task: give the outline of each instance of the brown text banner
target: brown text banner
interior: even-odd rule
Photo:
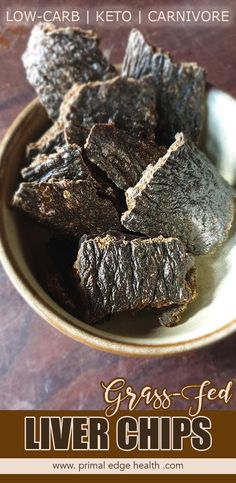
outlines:
[[[105,417],[104,412],[100,411],[0,411],[0,458],[88,458],[182,458],[236,458],[236,447],[234,437],[236,430],[236,411],[208,411],[191,418],[184,411],[137,411],[130,413],[121,411],[109,418]]]

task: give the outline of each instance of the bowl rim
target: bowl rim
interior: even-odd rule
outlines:
[[[112,339],[112,335],[95,334],[90,331],[89,324],[86,329],[72,324],[65,310],[63,312],[63,317],[56,307],[52,308],[48,302],[38,293],[25,276],[22,269],[18,263],[16,258],[8,245],[6,234],[7,228],[4,222],[2,203],[0,205],[0,260],[8,276],[18,292],[34,311],[42,318],[65,335],[90,347],[124,356],[143,357],[152,357],[156,358],[164,355],[168,356],[185,352],[205,346],[217,341],[233,333],[236,329],[236,319],[229,321],[222,327],[203,335],[187,341],[167,344],[156,344],[154,345],[146,343],[140,344],[134,342],[120,341]],[[15,134],[20,127],[22,123],[32,111],[41,105],[39,99],[35,98],[20,112],[8,129],[0,144],[0,186],[3,182],[2,169],[5,154]]]

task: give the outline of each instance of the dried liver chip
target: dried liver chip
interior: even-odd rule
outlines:
[[[49,154],[55,152],[57,147],[63,146],[65,144],[64,127],[61,122],[56,122],[48,129],[38,141],[31,143],[27,146],[26,153],[28,161],[32,161],[37,155],[42,154]]]
[[[125,204],[124,195],[120,201],[121,193],[117,190],[116,186],[111,183],[103,171],[101,170],[87,158],[85,150],[83,151],[83,155],[89,168],[89,169],[94,180],[96,180],[102,191],[106,194],[107,198],[111,200],[116,206],[120,213],[124,210]],[[75,143],[80,146],[84,146],[87,138],[90,132],[90,128],[75,125],[71,122],[67,122],[65,125],[65,138],[67,143]]]
[[[118,129],[113,124],[95,124],[91,130],[85,146],[85,151],[90,161],[91,161],[101,169],[106,172],[107,176],[120,188],[125,190],[137,183],[148,164],[157,162],[158,159],[165,154],[166,149],[162,147],[158,147],[155,143],[148,142],[138,138]]]
[[[61,307],[72,315],[79,316],[79,311],[70,294],[64,282],[63,278],[61,274],[55,270],[51,271],[50,272],[50,268],[46,279],[46,287],[50,295]]]
[[[21,173],[24,180],[30,182],[36,182],[59,181],[65,179],[72,180],[87,179],[89,178],[96,185],[101,196],[106,198],[112,201],[120,214],[124,211],[126,205],[125,202],[124,195],[121,200],[121,195],[119,191],[103,174],[96,166],[87,159],[84,160],[81,148],[77,145],[65,145],[60,148],[55,148],[56,152],[48,155],[42,154],[37,156],[31,164],[27,167],[22,169]]]
[[[189,252],[197,255],[207,253],[211,251],[225,240],[232,222],[234,211],[234,205],[231,187],[226,182],[216,170],[214,166],[196,146],[193,142],[185,140],[184,136],[181,134],[176,136],[176,140],[167,152],[168,153],[154,165],[149,165],[144,172],[142,177],[135,187],[126,190],[126,198],[128,209],[122,216],[122,224],[131,231],[139,232],[149,236],[156,236],[161,234],[165,236],[174,236],[180,238],[185,244]]]
[[[157,310],[157,318],[158,322],[161,326],[168,327],[172,327],[180,324],[182,320],[182,316],[188,307],[189,302],[182,304],[175,304]],[[188,284],[189,288],[191,292],[191,298],[190,302],[194,300],[197,296],[196,283],[196,274],[195,269],[191,269],[186,276],[186,280]]]
[[[168,147],[173,142],[175,134],[182,130],[186,136],[196,142],[200,141],[199,140],[203,122],[205,106],[205,71],[195,63],[172,63],[169,57],[165,54],[158,53],[153,56],[153,64],[152,71],[156,78],[158,87],[157,92],[157,107],[160,118],[160,122],[157,127],[157,139]]]
[[[80,236],[85,233],[92,234],[98,234],[106,231],[110,229],[120,229],[120,223],[118,214],[113,204],[107,199],[100,197],[93,183],[87,180],[71,181],[70,179],[58,182],[48,182],[38,183],[34,182],[28,183],[21,183],[13,199],[13,205],[37,220],[57,231],[75,236]]]
[[[90,172],[83,159],[80,148],[76,145],[66,145],[56,151],[58,152],[46,156],[44,155],[38,155],[35,161],[21,171],[22,176],[25,181],[30,181],[45,182],[51,179],[60,181],[64,179],[75,180],[90,178]]]
[[[99,40],[96,34],[90,30],[85,31],[78,28],[57,28],[51,23],[40,24],[34,27],[31,33],[26,50],[22,57],[28,81],[35,89],[42,103],[46,109],[51,119],[56,120],[58,116],[60,105],[64,96],[74,83],[81,82],[87,82],[91,80],[106,79],[114,76],[116,72],[103,55],[99,48]]]
[[[83,85],[75,84],[65,97],[60,110],[60,117],[63,122],[71,121],[75,125],[91,128],[96,123],[103,123],[112,122],[119,128],[143,137],[153,137],[156,127],[156,90],[154,80],[152,76],[146,76],[139,80],[122,77],[118,76],[110,80],[99,82],[89,82]]]
[[[68,145],[69,144],[76,144],[79,146],[84,146],[85,143],[91,129],[87,127],[74,125],[71,121],[70,121],[65,124],[64,133],[65,139]]]
[[[121,69],[121,75],[128,77],[140,78],[144,75],[150,74],[151,70],[152,60],[153,55],[156,49],[146,41],[143,35],[139,30],[134,28],[130,33]]]
[[[72,267],[78,251],[78,240],[67,237],[63,237],[53,236],[49,241],[47,248],[48,257],[47,266],[47,271],[44,278],[45,278],[44,283],[50,295],[57,303],[71,314],[75,316],[81,316],[79,309],[80,303],[78,303],[78,298],[72,271]],[[76,297],[74,296],[76,291]]]
[[[111,314],[131,310],[140,310],[146,307],[158,308],[175,304],[186,304],[192,299],[192,289],[185,278],[193,265],[193,258],[186,253],[184,246],[179,240],[171,238],[167,239],[160,237],[152,239],[129,239],[108,234],[94,239],[82,240],[74,267],[79,289],[84,305],[84,317],[86,321],[93,323]]]
[[[166,308],[160,309],[157,312],[157,318],[159,325],[166,327],[173,327],[179,325],[181,322],[182,317],[183,313],[187,310],[188,304],[176,305],[172,305]]]
[[[173,141],[176,133],[182,131],[188,138],[198,142],[202,126],[205,107],[205,70],[194,63],[174,63],[168,53],[155,48],[148,44],[139,30],[133,29],[130,34],[122,68],[122,75],[139,78],[145,74],[151,73],[154,77],[156,81],[157,101],[157,108],[159,119],[157,130],[157,138],[159,143],[169,146]]]

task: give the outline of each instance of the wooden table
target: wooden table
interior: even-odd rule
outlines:
[[[228,379],[236,380],[236,334],[214,345],[193,352],[155,360],[122,357],[100,352],[84,346],[62,335],[39,318],[17,293],[1,268],[0,273],[0,311],[1,315],[0,332],[0,409],[98,409],[104,407],[99,382],[103,380],[108,381],[116,376],[124,376],[135,389],[147,384],[162,388],[166,386],[171,391],[189,383],[199,383],[205,379],[211,379],[217,386],[224,385]],[[149,39],[158,45],[173,52],[176,59],[194,60],[207,69],[209,81],[236,96],[236,59],[235,23],[213,26],[208,24],[195,26],[184,24],[180,26],[159,26],[143,24],[142,31],[148,33]],[[26,81],[19,55],[24,51],[29,31],[30,25],[7,24],[2,21],[0,36],[0,130],[1,137],[19,111],[36,95]],[[107,24],[96,29],[103,37],[102,46],[113,62],[121,62],[129,29],[134,25],[126,24],[121,26]],[[127,2],[129,9],[157,6],[161,5],[158,1],[141,1]],[[94,9],[102,6],[102,2],[97,2],[92,1],[74,1],[75,8],[89,6]],[[39,1],[23,2],[27,8],[39,7],[43,10],[49,8],[49,2]],[[236,13],[235,0],[225,0],[223,8]],[[58,0],[50,2],[50,9],[63,7],[66,3]],[[7,6],[17,9],[17,2],[7,1]],[[206,0],[197,3],[199,9],[210,3]],[[223,407],[218,403],[212,403],[209,408]],[[230,409],[236,408],[236,403],[232,399]],[[1,1],[1,19],[5,5]],[[163,2],[162,8],[167,8],[169,2]],[[222,4],[216,0],[213,7]],[[180,400],[177,407],[182,409]]]

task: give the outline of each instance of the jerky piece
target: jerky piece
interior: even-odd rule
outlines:
[[[157,138],[159,143],[168,146],[173,142],[176,133],[182,131],[188,138],[198,142],[203,122],[205,103],[205,70],[194,63],[174,63],[168,53],[155,48],[148,44],[139,30],[133,29],[130,34],[122,68],[122,75],[137,78],[139,78],[145,74],[152,74],[156,80],[157,98],[157,109],[160,120],[157,127]]]
[[[199,142],[200,135],[203,123],[205,104],[205,71],[195,63],[173,63],[167,54],[158,53],[153,56],[152,72],[157,81],[157,108],[160,118],[160,122],[157,128],[157,139],[166,146],[170,146],[174,139],[175,134],[182,130],[186,136],[196,142]]]
[[[61,180],[66,179],[73,180],[85,179],[89,177],[90,173],[83,159],[80,148],[76,145],[66,145],[56,151],[58,152],[45,156],[46,155],[37,156],[36,161],[32,163],[29,167],[24,168],[21,172],[23,178],[27,181],[45,182],[50,180]]]
[[[81,316],[79,309],[78,296],[73,275],[72,269],[78,250],[78,240],[73,238],[68,237],[64,238],[64,237],[53,236],[49,241],[47,248],[48,257],[47,268],[44,283],[49,294],[57,303],[71,314],[75,316]]]
[[[156,127],[156,90],[154,80],[152,76],[146,76],[139,80],[119,77],[103,82],[89,82],[83,85],[75,84],[65,97],[60,110],[60,115],[63,122],[71,121],[73,125],[87,127],[91,128],[96,123],[103,123],[112,122],[121,129],[145,137],[154,136],[154,132]]]
[[[117,211],[112,203],[108,200],[100,197],[94,185],[91,181],[85,180],[74,181],[64,180],[65,181],[55,182],[38,183],[34,182],[30,183],[21,183],[13,199],[13,206],[17,207],[38,221],[48,226],[65,234],[70,234],[74,236],[80,236],[84,233],[93,234],[98,234],[106,231],[110,229],[120,229],[120,223]]]
[[[124,194],[122,197],[119,191],[103,174],[96,166],[87,159],[84,160],[82,156],[82,151],[80,147],[74,144],[75,145],[65,145],[61,148],[57,148],[56,152],[49,155],[38,155],[28,167],[22,169],[21,173],[24,180],[30,182],[36,182],[59,181],[66,179],[71,180],[90,179],[97,187],[100,195],[112,201],[120,214],[126,209]]]
[[[72,122],[67,122],[65,125],[64,132],[64,136],[67,144],[76,144],[79,146],[83,147],[89,134],[90,130],[91,129],[87,127],[74,125]]]
[[[83,151],[83,155],[92,177],[97,182],[105,196],[112,201],[118,210],[120,214],[124,211],[124,207],[126,206],[124,196],[118,191],[116,186],[111,183],[111,182],[103,172],[92,163],[90,161],[87,157],[85,151]],[[76,143],[77,145],[84,146],[85,143],[91,129],[81,126],[75,126],[70,122],[65,124],[65,136],[67,143]]]
[[[180,324],[183,313],[186,311],[188,304],[176,305],[175,306],[174,304],[169,307],[160,309],[157,312],[157,318],[158,322],[161,326],[168,327],[172,327],[176,326]]]
[[[65,310],[74,316],[79,316],[79,312],[77,307],[74,302],[64,282],[63,276],[58,272],[53,270],[48,272],[47,275],[46,286],[49,293],[52,298]]]
[[[91,323],[98,321],[111,314],[131,310],[140,310],[146,307],[158,308],[175,304],[184,304],[190,301],[192,297],[192,290],[185,277],[193,265],[193,258],[186,253],[184,246],[179,240],[171,238],[167,239],[160,237],[152,239],[135,239],[129,240],[124,237],[117,237],[109,234],[103,237],[82,241],[74,267],[82,300],[84,304],[84,318]]]
[[[26,50],[22,57],[28,81],[35,89],[43,105],[46,109],[50,118],[55,121],[58,117],[60,105],[66,93],[74,83],[78,82],[83,83],[92,80],[106,79],[115,75],[116,71],[108,62],[99,49],[99,40],[96,34],[90,30],[85,31],[78,28],[57,28],[51,23],[40,23],[34,27],[31,33]]]
[[[185,140],[183,134],[177,134],[176,140],[167,152],[168,153],[154,165],[149,165],[144,172],[142,177],[135,187],[126,190],[126,198],[128,209],[122,216],[122,222],[126,228],[151,236],[156,236],[160,234],[164,236],[174,236],[180,238],[185,244],[189,252],[197,255],[208,253],[225,240],[232,222],[234,211],[234,205],[231,188],[216,170],[214,166],[193,142]]]
[[[180,324],[181,322],[182,316],[188,307],[189,303],[183,304],[175,304],[157,310],[157,317],[158,323],[162,326],[168,327],[172,327]],[[196,272],[194,268],[188,272],[186,276],[186,280],[191,291],[191,302],[195,299],[197,295],[196,284]]]
[[[109,178],[120,188],[125,190],[137,183],[148,164],[157,162],[158,159],[165,154],[166,149],[162,147],[158,147],[155,143],[147,142],[137,138],[123,131],[118,129],[113,124],[96,124],[91,130],[85,146],[85,151],[89,159],[106,173]]]
[[[57,122],[51,126],[43,135],[38,141],[31,143],[27,147],[26,154],[29,161],[31,161],[39,154],[49,154],[55,152],[57,147],[59,147],[65,144],[64,127],[61,122]]]
[[[146,41],[143,35],[139,30],[134,28],[130,33],[121,69],[121,75],[128,77],[140,78],[145,75],[150,74],[152,65],[152,58],[154,53],[156,49]]]

